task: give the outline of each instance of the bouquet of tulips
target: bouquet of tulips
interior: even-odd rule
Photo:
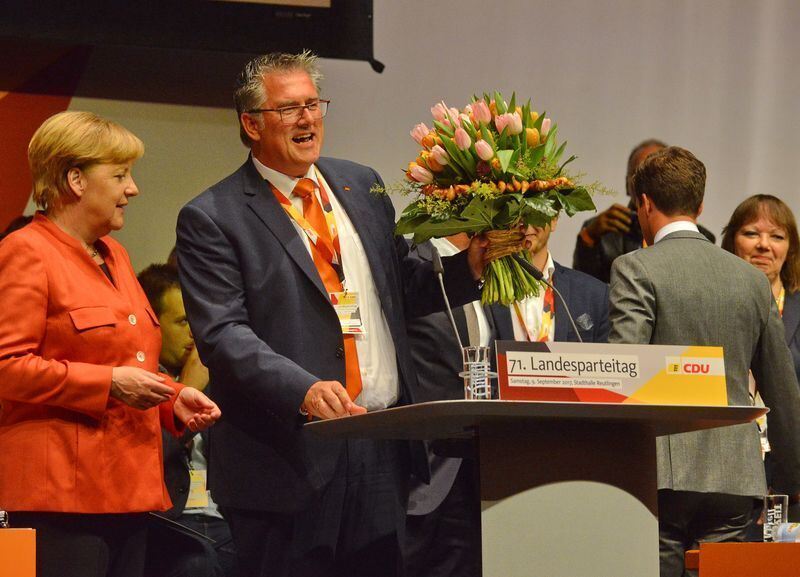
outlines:
[[[473,97],[473,101],[462,110],[450,108],[442,101],[432,108],[433,128],[421,123],[412,128],[411,135],[422,148],[415,161],[409,163],[405,181],[395,187],[399,192],[415,194],[417,198],[402,213],[396,228],[397,234],[413,234],[415,243],[463,232],[472,234],[485,233],[489,239],[482,297],[482,303],[500,302],[506,305],[538,293],[539,284],[511,255],[529,258],[524,245],[525,226],[546,226],[562,211],[570,215],[595,208],[588,187],[577,185],[575,176],[566,173],[565,167],[577,157],[573,156],[561,161],[567,143],[557,144],[557,127],[550,119],[531,110],[530,100],[523,106],[517,106],[515,94],[507,104],[502,95],[496,92],[481,98]]]

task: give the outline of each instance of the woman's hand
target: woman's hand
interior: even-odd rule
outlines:
[[[174,413],[176,418],[194,432],[205,430],[221,417],[221,412],[217,405],[212,401],[202,392],[191,387],[184,387],[179,393],[174,405]]]
[[[112,368],[111,397],[139,410],[146,410],[156,406],[162,402],[170,400],[175,394],[175,390],[164,383],[164,377],[137,367],[126,366]]]

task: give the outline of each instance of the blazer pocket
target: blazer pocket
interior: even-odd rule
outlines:
[[[107,307],[86,307],[70,311],[69,315],[76,330],[83,331],[104,326],[112,326],[116,325],[116,319],[112,310]]]

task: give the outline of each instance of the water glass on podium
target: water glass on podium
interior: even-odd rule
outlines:
[[[788,519],[788,495],[781,495],[775,494],[764,496],[764,509],[763,542],[774,542],[776,539],[776,529],[783,523],[787,523]]]
[[[463,368],[463,372],[459,374],[464,380],[465,400],[486,400],[491,399],[492,395],[491,383],[490,379],[494,374],[490,372],[489,354],[489,347],[485,346],[468,346],[462,348]]]

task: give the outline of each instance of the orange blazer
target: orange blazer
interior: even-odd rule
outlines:
[[[82,245],[40,213],[31,224],[0,241],[0,507],[10,511],[36,511],[86,513],[121,513],[168,509],[171,505],[163,480],[161,425],[177,434],[171,402],[142,412],[110,397],[112,367],[127,365],[138,366],[156,373],[161,345],[159,324],[136,278],[125,249],[109,236],[97,242],[114,280],[112,284]],[[169,381],[178,391],[181,386]]]

